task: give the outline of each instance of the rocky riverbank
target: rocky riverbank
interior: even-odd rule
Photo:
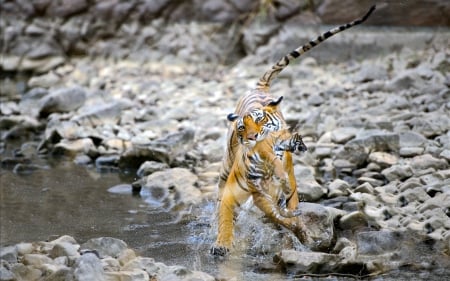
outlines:
[[[264,265],[260,271],[286,272],[291,275],[336,273],[360,275],[380,274],[402,269],[422,273],[421,277],[448,275],[450,248],[450,73],[448,32],[402,34],[400,44],[413,41],[415,48],[371,48],[365,59],[351,55],[347,61],[342,59],[342,51],[322,50],[325,54],[338,56],[335,63],[321,62],[309,56],[290,66],[273,86],[273,95],[285,97],[282,106],[286,119],[293,129],[301,132],[309,149],[307,153],[295,157],[295,172],[302,200],[319,204],[301,204],[303,208],[314,210],[303,218],[310,219],[310,234],[323,244],[313,253],[314,240],[306,247],[280,248],[279,244],[261,248],[255,254],[273,255],[275,265]],[[1,158],[2,167],[13,169],[19,176],[44,167],[35,161],[37,155],[62,156],[81,165],[93,166],[101,170],[136,169],[139,179],[132,185],[144,198],[150,196],[163,207],[183,214],[183,210],[214,198],[219,167],[224,147],[227,124],[225,116],[233,110],[236,99],[252,86],[269,65],[267,58],[286,51],[282,33],[232,67],[196,59],[194,63],[174,56],[162,61],[141,61],[136,57],[123,59],[73,58],[50,70],[20,81],[13,77],[3,78],[0,125],[3,151],[7,153],[10,141],[23,141],[22,147]],[[12,280],[24,274],[45,280],[60,280],[69,276],[74,280],[87,280],[76,275],[90,270],[112,280],[168,280],[176,275],[182,280],[190,280],[192,273],[201,280],[211,280],[212,276],[155,263],[151,258],[138,257],[122,242],[107,238],[93,241],[112,241],[121,245],[116,252],[103,254],[94,242],[79,246],[74,238],[64,237],[54,241],[27,243],[2,249],[2,280]],[[371,35],[393,39],[397,33],[383,32],[352,33],[352,40],[342,43],[357,49],[375,42]],[[272,241],[273,233],[256,241]],[[328,231],[314,233],[314,226]],[[203,30],[190,25],[190,32]],[[99,266],[91,269],[88,262]],[[266,227],[260,223],[254,227]]]

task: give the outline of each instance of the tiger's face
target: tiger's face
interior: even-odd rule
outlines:
[[[283,124],[278,113],[277,106],[281,101],[283,97],[281,97],[277,100],[275,100],[263,107],[254,109],[242,116],[232,113],[227,116],[227,118],[230,122],[234,122],[234,128],[239,142],[243,145],[253,147],[256,143],[265,139],[270,132],[281,130]]]

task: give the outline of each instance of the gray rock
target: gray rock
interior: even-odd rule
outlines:
[[[293,250],[283,250],[280,254],[274,257],[274,262],[281,262],[283,267],[287,273],[292,275],[306,273],[321,273],[332,272],[334,268],[338,262],[339,258],[337,255],[318,252],[301,252]]]
[[[399,134],[373,132],[373,135],[370,131],[368,136],[364,136],[358,137],[348,142],[344,145],[343,149],[338,152],[336,156],[339,159],[345,159],[358,166],[362,165],[367,159],[371,151],[377,151],[381,152],[386,151],[398,152],[399,148]]]
[[[182,131],[166,135],[166,136],[156,140],[150,141],[145,145],[135,145],[124,153],[119,160],[119,167],[130,168],[138,168],[144,161],[155,161],[165,163],[172,165],[177,158],[185,159],[186,151],[192,150],[195,132],[193,130],[187,129]]]
[[[38,269],[32,266],[27,266],[22,263],[16,263],[18,264],[14,264],[11,268],[11,272],[14,274],[15,278],[14,280],[37,280],[42,277],[43,273],[40,269]]]
[[[335,129],[331,133],[331,140],[336,143],[343,144],[347,142],[355,137],[358,131],[358,129],[350,127],[343,127]]]
[[[383,67],[379,65],[369,64],[362,64],[359,70],[354,74],[353,75],[353,81],[359,83],[364,83],[369,82],[375,80],[385,80],[388,76],[387,70]]]
[[[380,166],[381,168],[388,167],[389,167],[396,164],[398,162],[398,158],[394,155],[386,152],[373,152],[369,154],[369,161],[373,162]]]
[[[195,185],[198,180],[197,176],[186,169],[182,168],[173,168],[162,171],[154,172],[146,178],[146,182],[141,191],[141,195],[144,199],[144,200],[152,205],[161,206],[168,208],[195,205],[199,204],[202,200],[201,191]]]
[[[0,280],[3,281],[13,281],[17,280],[14,274],[7,268],[3,266],[3,262],[2,265],[0,268]]]
[[[305,200],[311,202],[316,201],[326,194],[327,191],[326,188],[321,186],[316,180],[313,173],[313,170],[308,167],[296,165],[294,168],[294,173],[297,180],[299,196]]]
[[[330,183],[328,189],[329,187],[328,197],[335,197],[339,196],[348,195],[349,193],[350,186],[346,181],[339,179],[335,179],[334,181]]]
[[[18,255],[18,251],[16,247],[12,246],[6,246],[8,247],[4,247],[0,248],[0,259],[3,260],[4,260],[10,263],[16,263],[17,261]]]
[[[162,171],[169,168],[169,166],[165,163],[158,162],[154,161],[145,161],[139,168],[137,172],[137,176],[142,178],[151,174],[158,171]]]
[[[63,139],[53,147],[52,154],[55,155],[65,155],[70,157],[74,157],[79,154],[95,155],[97,154],[97,150],[91,138],[82,138],[84,139],[79,139],[71,141]]]
[[[86,100],[87,95],[85,89],[78,87],[73,87],[71,88],[63,88],[56,90],[52,92],[48,95],[43,98],[40,102],[39,111],[39,115],[45,117],[52,113],[59,112],[68,112],[76,109],[82,106]]]
[[[419,155],[420,155],[426,150],[422,147],[401,147],[399,151],[399,155],[403,157],[413,157]]]
[[[132,106],[132,102],[126,99],[122,99],[108,103],[97,103],[94,105],[90,105],[80,109],[81,114],[76,116],[71,120],[78,124],[84,126],[88,126],[95,127],[106,124],[117,124],[123,111],[124,110]]]
[[[39,268],[43,266],[45,264],[53,264],[53,260],[47,256],[43,254],[25,254],[23,257],[22,263],[25,265],[30,265],[34,267]]]
[[[344,230],[352,230],[354,231],[369,226],[369,223],[366,217],[362,212],[359,211],[355,211],[341,217],[339,221],[339,227]]]
[[[132,271],[126,271],[110,272],[106,272],[105,274],[106,280],[122,280],[141,281],[146,281],[151,280],[149,275],[146,271],[142,270],[134,270]]]
[[[67,242],[58,242],[60,243],[56,243],[50,252],[49,255],[54,259],[58,257],[65,256],[75,257],[79,256],[78,250],[79,246],[79,245],[74,244]]]
[[[302,223],[306,226],[305,232],[307,239],[302,243],[313,251],[329,251],[333,245],[335,238],[333,219],[334,219],[332,215],[326,208],[321,205],[317,204],[303,202],[299,204],[298,210],[300,210],[300,216],[298,217]]]
[[[382,174],[387,180],[392,181],[399,180],[403,180],[412,176],[413,174],[412,168],[408,165],[404,165],[398,164],[400,165],[395,165],[385,169],[381,172]]]
[[[132,194],[132,185],[128,184],[121,184],[108,188],[108,192],[112,193],[121,194]]]
[[[100,238],[94,238],[89,240],[85,243],[81,245],[81,250],[90,250],[95,251],[99,254],[101,258],[108,256],[115,258],[117,258],[121,253],[127,249],[127,244],[123,241],[119,239],[108,237],[102,237]]]
[[[73,273],[75,281],[88,281],[97,280],[101,281],[106,280],[105,272],[102,266],[101,260],[93,253],[85,253],[78,258],[74,267],[74,273]],[[102,247],[102,251],[107,250]],[[95,241],[94,244],[98,244]],[[90,243],[89,241],[86,243]]]
[[[425,154],[423,155],[417,156],[411,159],[411,166],[413,170],[425,170],[431,168],[437,170],[448,168],[449,166],[446,160],[436,158],[429,154]]]
[[[403,241],[404,237],[400,232],[384,230],[380,231],[359,232],[357,235],[357,248],[359,254],[368,255],[378,255],[399,250],[401,250],[401,241]]]
[[[368,182],[364,182],[364,183],[358,186],[354,189],[354,192],[366,193],[370,194],[374,194],[374,190],[373,186],[369,183]]]

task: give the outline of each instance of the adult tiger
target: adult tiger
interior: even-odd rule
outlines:
[[[227,119],[232,123],[229,130],[227,148],[223,162],[218,185],[219,189],[218,235],[215,243],[211,249],[211,253],[217,255],[225,255],[229,250],[233,241],[233,224],[235,207],[246,201],[252,195],[255,204],[270,218],[275,222],[293,231],[302,242],[304,238],[304,227],[298,219],[294,218],[299,201],[298,199],[296,181],[294,175],[291,151],[305,151],[306,147],[298,134],[291,135],[281,112],[278,107],[283,97],[276,99],[270,95],[269,91],[271,83],[284,68],[293,60],[335,34],[364,22],[374,10],[376,6],[372,6],[368,12],[361,18],[354,21],[327,31],[315,39],[296,49],[282,58],[260,78],[255,89],[250,91],[238,101],[235,112],[228,115]],[[281,191],[273,180],[273,176],[280,181]]]

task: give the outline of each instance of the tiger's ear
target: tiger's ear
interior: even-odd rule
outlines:
[[[279,105],[283,99],[283,96],[281,96],[277,99],[275,99],[270,102],[269,102],[267,106],[275,107]]]
[[[228,121],[232,122],[236,120],[239,116],[238,115],[234,113],[231,113],[227,115],[227,117]]]

